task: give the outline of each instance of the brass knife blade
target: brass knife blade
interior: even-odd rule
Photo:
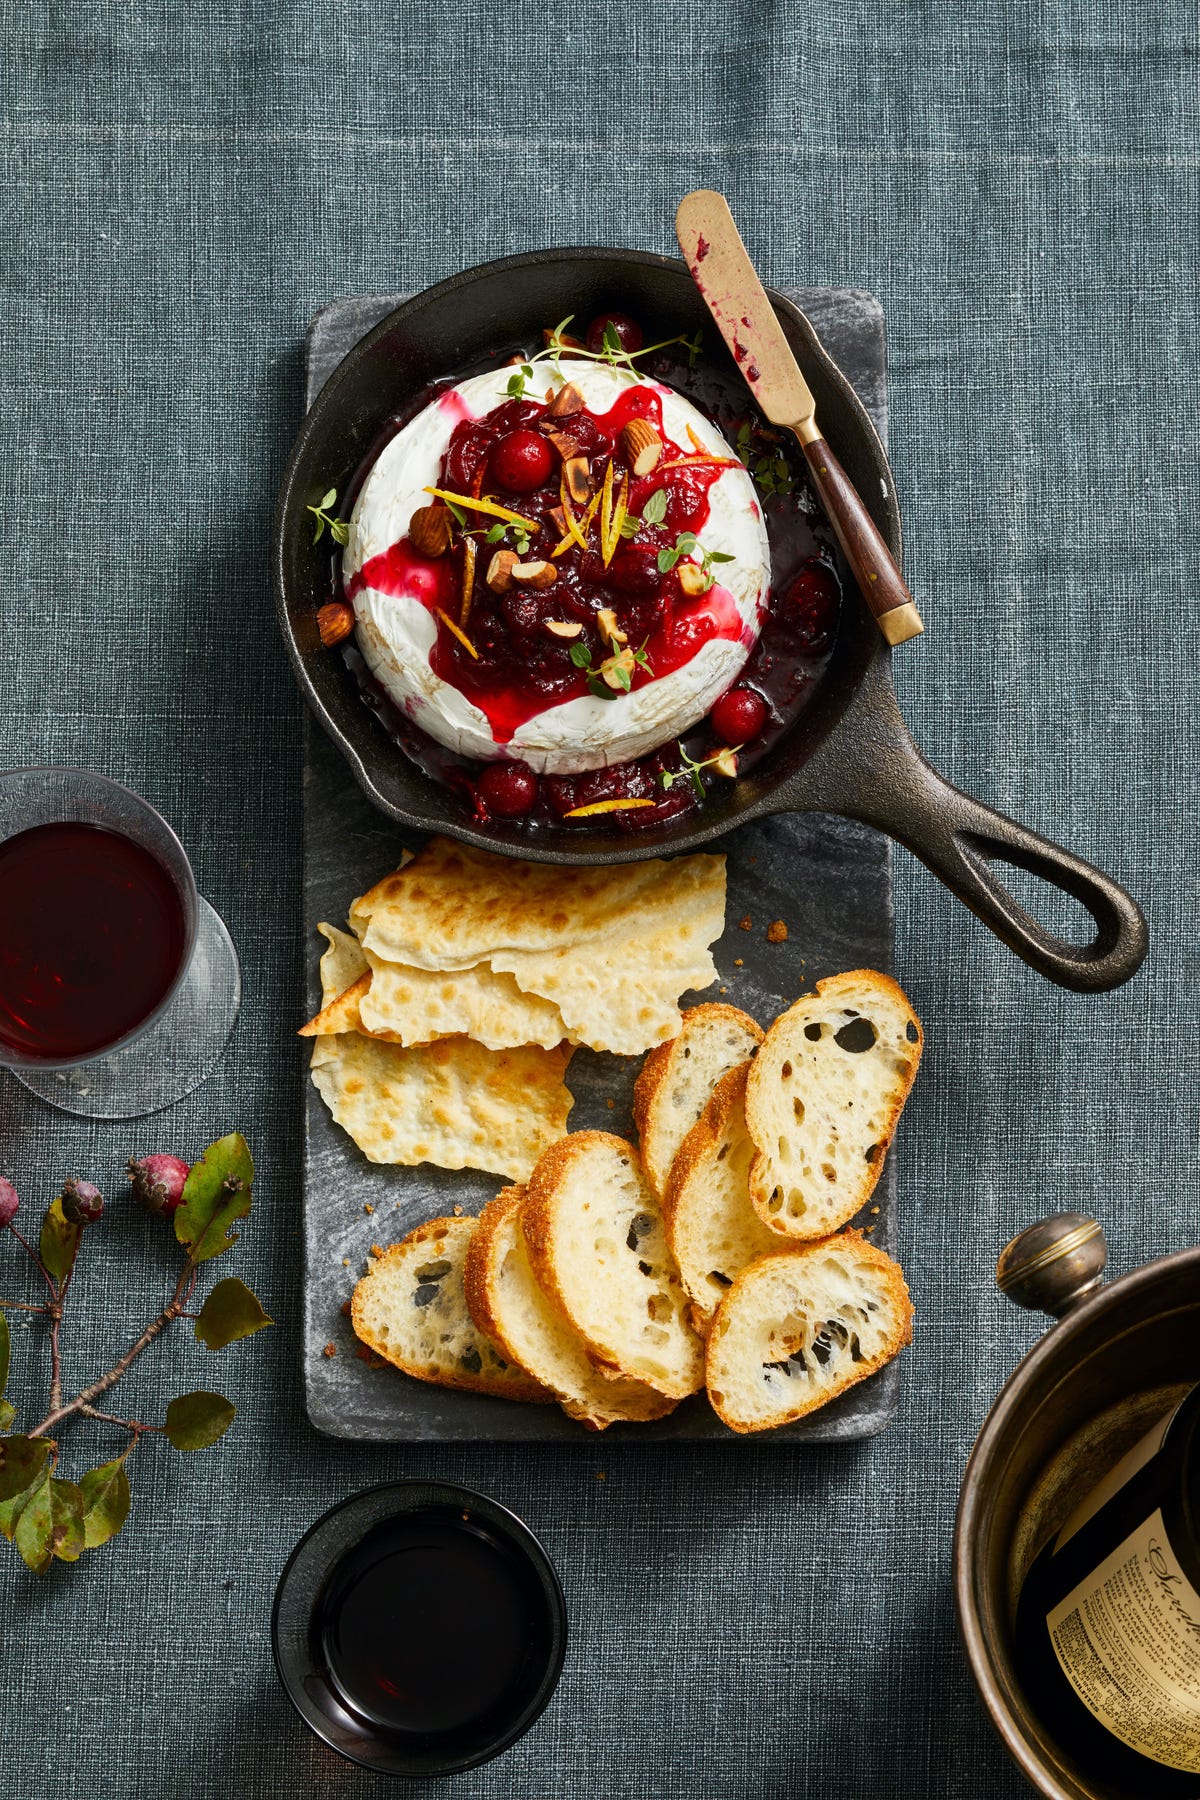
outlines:
[[[770,421],[795,431],[802,441],[816,439],[815,402],[743,242],[725,197],[716,191],[699,190],[685,196],[676,213],[676,233],[683,256],[713,318],[763,414]]]

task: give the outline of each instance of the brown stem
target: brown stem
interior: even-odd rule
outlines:
[[[40,1314],[45,1314],[49,1307],[45,1304],[32,1304],[14,1300],[0,1299],[0,1308],[10,1308]]]
[[[143,1422],[114,1415],[98,1410],[89,1404],[83,1404],[78,1408],[82,1415],[94,1420],[113,1424],[129,1431],[135,1439],[145,1434],[162,1432],[163,1427],[150,1425]]]
[[[57,1300],[59,1296],[58,1291],[39,1254],[35,1252],[14,1224],[10,1222],[8,1228],[38,1269],[46,1283],[53,1300]]]
[[[45,1418],[27,1434],[31,1437],[39,1437],[62,1419],[88,1406],[117,1383],[140,1354],[149,1346],[165,1327],[180,1315],[184,1293],[194,1272],[194,1266],[190,1259],[185,1263],[171,1300],[159,1315],[151,1321],[125,1355],[105,1374],[69,1402],[52,1408]]]
[[[47,1303],[45,1310],[50,1319],[51,1378],[49,1404],[51,1411],[62,1406],[60,1331],[62,1319],[62,1298]]]

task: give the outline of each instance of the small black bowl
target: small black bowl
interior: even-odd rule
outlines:
[[[518,1517],[486,1495],[455,1485],[409,1481],[368,1488],[324,1513],[300,1540],[281,1574],[272,1615],[273,1650],[280,1679],[299,1716],[330,1748],[357,1765],[397,1776],[433,1778],[469,1769],[495,1758],[523,1736],[548,1705],[562,1671],[567,1641],[566,1607],[559,1579],[541,1544]],[[510,1685],[479,1718],[423,1729],[410,1725],[390,1728],[347,1690],[346,1673],[334,1670],[329,1649],[332,1615],[359,1568],[361,1592],[371,1543],[390,1530],[400,1532],[420,1514],[444,1534],[459,1531],[472,1550],[508,1563],[521,1598],[526,1649]],[[447,1696],[481,1653],[477,1617],[472,1618],[446,1677]],[[434,1606],[412,1621],[412,1631],[424,1635],[439,1618]],[[383,1682],[385,1694],[397,1691]]]

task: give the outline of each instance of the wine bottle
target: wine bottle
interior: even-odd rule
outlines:
[[[1087,1772],[1130,1800],[1200,1800],[1200,1391],[1198,1385],[1136,1444],[1083,1501],[1033,1561],[1020,1592],[1015,1629],[1015,1664],[1025,1695],[1052,1739]]]

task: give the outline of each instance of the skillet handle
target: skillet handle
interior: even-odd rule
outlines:
[[[889,684],[878,683],[873,697],[874,717],[847,758],[847,743],[840,744],[841,765],[836,783],[816,781],[828,791],[825,807],[876,826],[907,847],[1030,967],[1058,985],[1081,992],[1104,993],[1133,977],[1148,953],[1148,926],[1137,903],[1121,886],[1093,866],[953,787],[924,760],[909,734]],[[999,862],[1022,868],[1079,900],[1094,919],[1097,933],[1090,944],[1075,945],[1046,930],[1005,886],[993,867]]]

